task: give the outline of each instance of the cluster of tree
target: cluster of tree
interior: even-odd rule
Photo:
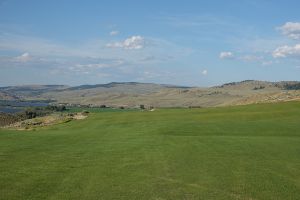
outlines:
[[[35,118],[38,117],[45,116],[51,113],[52,111],[42,108],[36,107],[32,108],[29,108],[24,111],[17,114],[22,120]]]
[[[146,109],[151,110],[155,108],[152,106],[148,106],[146,107],[145,105],[141,104],[140,107],[141,110],[145,110]]]
[[[192,109],[193,108],[202,108],[202,106],[189,106],[187,107]]]
[[[60,112],[68,110],[67,109],[65,105],[47,105],[49,106],[45,107],[46,110]]]
[[[266,87],[264,86],[260,86],[258,87],[254,87],[253,90],[257,90],[264,89]]]
[[[50,106],[42,107],[33,107],[29,108],[22,112],[17,115],[19,115],[24,119],[30,119],[47,115],[53,112],[61,112],[66,110],[66,107],[63,105],[57,105],[59,106],[53,105],[48,105]]]
[[[289,90],[300,90],[300,83],[298,82],[296,83],[288,83],[284,85],[284,89]]]
[[[19,117],[12,114],[9,114],[0,112],[0,127],[3,126],[5,126],[16,122],[20,120],[21,119],[17,118]]]
[[[140,106],[140,109],[144,110],[145,108],[145,107],[142,103]]]

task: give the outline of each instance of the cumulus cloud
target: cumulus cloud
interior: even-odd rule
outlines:
[[[300,44],[296,44],[295,46],[289,46],[287,45],[279,47],[278,48],[274,50],[272,54],[274,58],[280,58],[291,57],[289,56],[294,57],[299,57],[300,59]]]
[[[119,31],[113,30],[115,31],[111,31],[110,34],[109,32],[110,36],[114,36],[119,34]]]
[[[27,53],[23,53],[22,55],[16,57],[15,60],[19,62],[27,62],[32,60],[32,58],[29,53],[25,52]]]
[[[300,58],[300,44],[298,43],[293,46],[291,45],[286,45],[277,47],[272,53],[273,57],[276,58],[285,58],[289,57]],[[300,23],[298,22],[287,22],[282,26],[277,29],[281,30],[282,34],[287,36],[289,38],[296,40],[300,40]]]
[[[206,69],[201,72],[203,74],[201,75],[205,75],[204,76],[208,74],[208,71]]]
[[[234,54],[231,52],[221,52],[219,56],[221,60],[222,59],[230,59],[234,58]]]
[[[120,48],[130,50],[136,50],[144,48],[145,44],[145,41],[143,37],[139,36],[134,36],[130,37],[121,42],[109,43],[106,46],[110,48]]]
[[[292,39],[299,40],[300,38],[300,23],[296,22],[288,22],[286,23],[282,26],[277,29],[281,30],[282,34],[286,35],[287,36]]]
[[[0,56],[0,65],[8,65],[12,66],[19,65],[24,66],[32,63],[36,63],[40,61],[39,59],[33,57],[28,53],[27,52],[17,56]]]
[[[133,36],[120,41],[114,41],[109,44],[106,44],[110,42],[103,40],[95,40],[87,41],[73,45],[69,45],[61,43],[57,43],[53,41],[34,37],[15,34],[12,33],[0,34],[0,51],[7,52],[5,51],[14,52],[27,52],[31,55],[25,55],[18,60],[25,60],[29,58],[23,58],[27,56],[31,56],[33,60],[26,62],[28,65],[33,62],[39,61],[40,58],[47,58],[48,61],[52,63],[60,62],[63,66],[69,66],[64,63],[68,61],[78,62],[78,59],[83,59],[89,57],[98,57],[100,54],[102,58],[113,59],[121,58],[129,62],[141,65],[141,62],[167,62],[171,60],[179,59],[188,55],[192,52],[191,50],[169,41],[157,38],[144,38],[140,36]],[[13,62],[17,63],[15,56],[1,56],[0,60],[3,66],[4,61],[7,62]],[[132,50],[122,51],[115,51],[115,48],[122,49],[140,49],[144,47],[145,51]],[[140,60],[146,57],[151,56],[142,61]],[[111,48],[102,48],[106,46],[113,47]],[[25,63],[17,62],[20,64],[25,64]]]

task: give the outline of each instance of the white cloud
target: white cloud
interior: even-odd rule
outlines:
[[[275,49],[272,53],[272,56],[275,58],[284,58],[289,57],[300,58],[300,44],[298,43],[293,46],[289,45],[280,46]],[[289,38],[296,40],[300,40],[300,23],[298,22],[287,22],[282,26],[277,29],[281,30],[282,34],[285,35]]]
[[[282,26],[277,29],[281,30],[282,34],[283,34],[289,37],[289,38],[297,40],[300,39],[300,23],[296,22],[288,22],[286,23]]]
[[[13,56],[0,54],[0,68],[12,68],[16,69],[20,67],[28,67],[28,69],[36,69],[48,71],[49,75],[57,74],[61,76],[67,76],[76,82],[76,76],[72,77],[73,74],[79,75],[88,73],[91,77],[95,77],[97,73],[105,73],[110,74],[116,78],[122,77],[127,79],[132,76],[132,80],[141,75],[136,72],[139,68],[154,66],[159,66],[163,63],[174,62],[183,58],[191,54],[191,50],[187,48],[169,41],[158,38],[153,38],[149,37],[144,39],[140,36],[130,37],[121,41],[115,40],[121,44],[118,50],[114,48],[104,48],[108,41],[102,40],[92,40],[79,42],[78,44],[68,44],[60,43],[50,40],[23,35],[18,35],[11,33],[6,34],[0,34],[0,52],[6,52],[18,53]],[[142,50],[122,50],[125,49],[138,49],[142,47],[147,46]],[[164,81],[162,77],[156,77],[156,80],[160,79]],[[157,73],[164,73],[157,69]],[[167,75],[163,75],[163,77],[170,77]],[[20,62],[20,60],[26,61],[28,62]]]
[[[206,76],[208,73],[208,71],[206,69],[201,72],[202,74],[202,75]]]
[[[111,31],[110,34],[109,32],[110,36],[115,36],[119,34],[119,31],[113,30],[115,31]]]
[[[106,46],[110,48],[121,48],[131,50],[136,50],[144,48],[145,42],[144,38],[140,36],[133,36],[126,39],[122,42],[108,43]]]
[[[45,58],[52,63],[53,62],[59,62],[63,65],[68,66],[63,62],[72,61],[79,63],[78,60],[84,59],[90,57],[100,57],[106,59],[122,59],[128,62],[138,64],[140,65],[141,59],[147,56],[151,56],[156,58],[156,62],[166,62],[184,57],[191,54],[192,50],[177,44],[158,38],[144,38],[140,36],[134,36],[122,41],[116,41],[117,44],[113,43],[107,46],[108,41],[97,39],[79,42],[76,44],[68,44],[60,43],[50,40],[23,35],[15,34],[9,32],[5,34],[0,34],[0,51],[7,52],[5,51],[14,52],[29,52],[32,57],[32,60],[27,62],[28,63],[38,60],[40,58]],[[144,51],[118,51],[114,48],[105,48],[105,46],[117,47],[120,49],[139,49],[144,48]],[[12,59],[12,61],[17,62],[15,59],[10,56],[6,58],[2,56],[1,62],[9,62],[6,60]],[[150,60],[142,62],[155,62]]]
[[[230,59],[234,58],[234,54],[231,52],[221,52],[219,56],[221,60],[222,59]]]
[[[0,65],[4,65],[2,66],[8,65],[12,66],[19,65],[24,66],[30,64],[36,63],[40,61],[40,60],[36,58],[31,56],[30,54],[26,52],[18,56],[0,56]]]
[[[16,57],[15,60],[19,62],[27,62],[32,60],[32,58],[29,53],[25,52],[27,53],[23,53],[22,55]]]
[[[300,59],[300,44],[296,44],[295,46],[289,46],[287,45],[279,47],[278,48],[274,50],[272,54],[274,58],[283,58],[291,56],[292,57],[299,57]]]

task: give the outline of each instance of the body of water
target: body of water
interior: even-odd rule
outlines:
[[[0,107],[0,112],[9,113],[16,113],[22,111],[22,109],[13,107]]]
[[[16,113],[21,111],[25,108],[30,107],[45,107],[49,105],[49,103],[48,102],[32,101],[14,101],[0,100],[0,112],[9,113]]]

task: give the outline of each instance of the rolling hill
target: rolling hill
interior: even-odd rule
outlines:
[[[272,82],[249,80],[229,83],[219,86],[205,88],[195,87],[189,87],[149,83],[125,82],[114,82],[106,84],[88,85],[83,85],[74,87],[62,85],[38,85],[18,86],[4,87],[0,88],[0,99],[19,99],[30,100],[34,99],[53,100],[58,103],[75,104],[99,106],[104,105],[115,107],[121,106],[128,107],[137,107],[142,104],[147,106],[162,107],[206,107],[232,105],[239,105],[256,103],[273,102],[300,100],[300,82],[292,81]]]

